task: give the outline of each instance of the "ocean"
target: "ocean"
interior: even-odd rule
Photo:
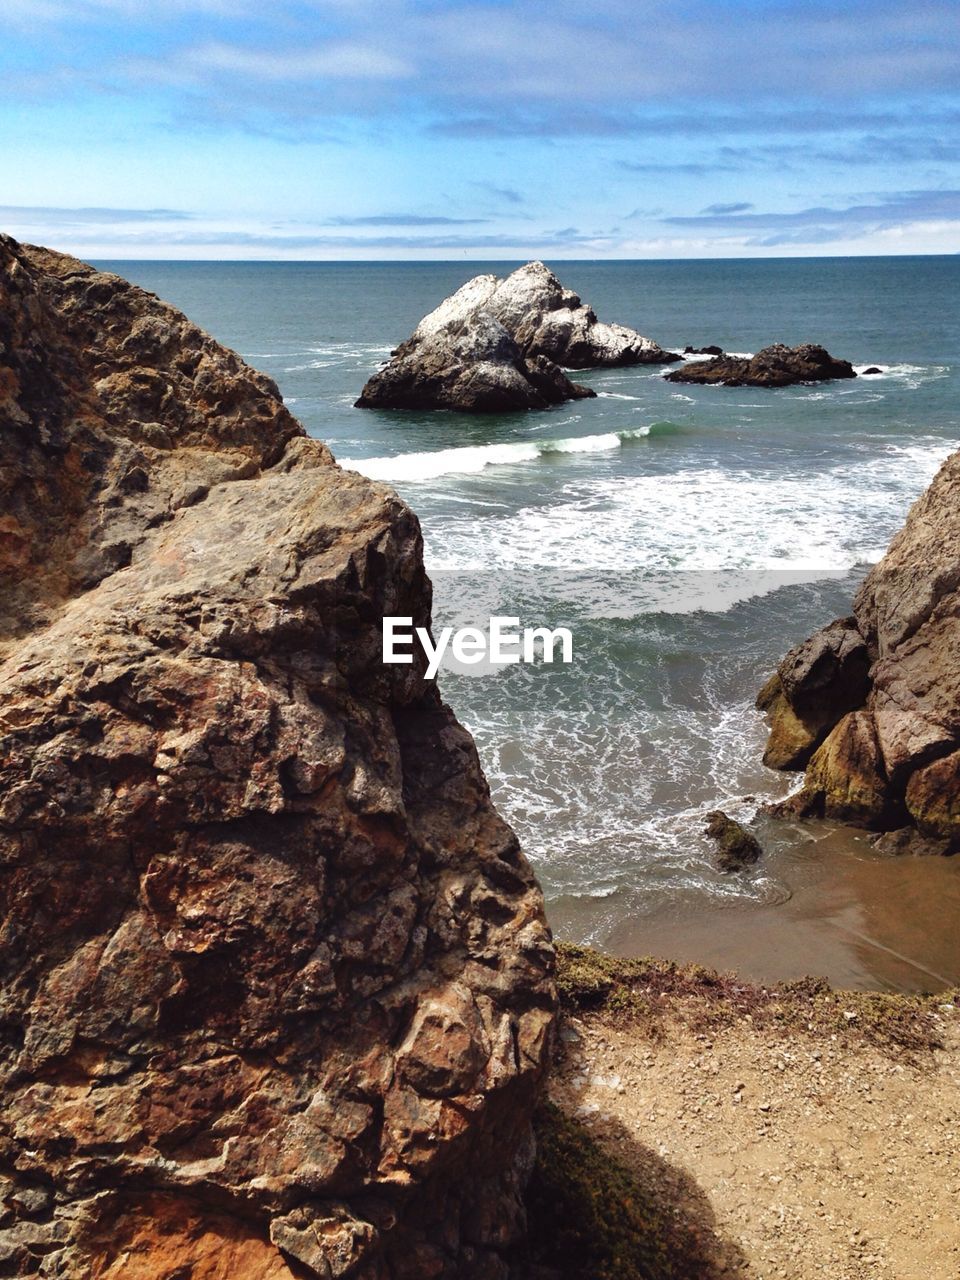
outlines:
[[[814,968],[851,985],[914,988],[960,981],[960,951],[954,935],[960,900],[960,858],[907,873],[882,867],[865,837],[760,822],[767,857],[743,876],[718,873],[702,828],[705,811],[718,807],[749,820],[762,802],[785,795],[798,780],[763,768],[764,723],[752,704],[758,689],[790,646],[850,608],[852,593],[946,456],[960,444],[960,256],[797,260],[555,263],[556,273],[604,318],[633,326],[669,349],[715,344],[733,352],[752,352],[772,342],[817,341],[858,368],[880,366],[879,376],[775,391],[669,384],[658,366],[577,373],[599,396],[540,413],[492,416],[354,410],[363,382],[435,304],[478,271],[507,274],[517,263],[101,263],[169,300],[277,381],[293,413],[348,467],[393,484],[420,516],[435,595],[435,625],[484,624],[493,612],[519,617],[522,625],[566,625],[575,637],[573,664],[441,673],[442,694],[474,734],[494,797],[537,869],[558,935],[634,953],[698,938],[687,958],[744,966],[764,978],[806,973],[824,919],[844,946],[823,942]],[[890,916],[889,893],[912,905]]]

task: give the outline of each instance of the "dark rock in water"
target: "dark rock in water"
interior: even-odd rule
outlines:
[[[68,1280],[231,1276],[231,1280],[501,1278],[503,1249],[523,1228],[518,1196],[531,1161],[531,1115],[549,1050],[554,1010],[552,951],[539,888],[513,834],[494,811],[473,743],[418,666],[382,665],[380,618],[403,613],[429,626],[430,598],[417,519],[390,489],[341,470],[285,409],[275,386],[154,296],[77,261],[0,237],[0,990],[0,1271]]]
[[[460,319],[413,337],[397,349],[389,363],[368,381],[355,407],[366,408],[434,409],[443,408],[471,412],[505,412],[543,408],[572,399],[594,396],[596,392],[571,382],[557,365],[543,356],[526,359],[514,339],[499,321],[484,311],[474,311]]]
[[[762,855],[762,849],[758,841],[744,826],[721,811],[713,811],[706,815],[706,834],[717,843],[717,850],[715,858],[718,868],[724,872],[734,872],[756,863]]]
[[[881,561],[871,569],[855,598],[853,618],[832,624],[794,652],[825,655],[811,700],[825,713],[831,704],[842,713],[808,762],[803,790],[796,798],[794,812],[818,813],[879,831],[897,830],[911,824],[924,836],[960,849],[960,629],[957,625],[960,597],[960,453],[952,454],[912,510]],[[788,703],[804,693],[803,663],[793,687],[782,695]],[[809,744],[793,760],[778,767],[801,767]],[[778,732],[777,711],[773,712],[774,738]],[[780,685],[773,691],[772,703],[782,691]]]
[[[857,377],[856,372],[848,361],[834,359],[821,345],[805,344],[793,349],[779,343],[762,350],[752,357],[737,357],[722,355],[714,360],[690,363],[665,375],[672,382],[738,386],[781,387],[799,383]]]
[[[721,347],[713,345],[698,348],[688,345],[683,348],[683,355],[699,355],[720,356],[725,353]]]
[[[870,660],[865,640],[857,628],[855,617],[849,617],[835,622],[790,652],[758,695],[757,707],[767,712],[771,730],[763,761],[771,768],[788,770],[804,768],[815,750],[843,715],[861,705],[868,691]]]
[[[671,362],[681,358],[624,326],[603,323],[541,262],[531,262],[503,280],[485,274],[470,280],[421,321],[413,335],[393,352],[390,362],[367,382],[355,406],[362,408],[447,408],[470,412],[498,412],[545,407],[571,399],[595,395],[593,391],[569,381],[561,369]]]
[[[862,370],[860,377],[861,376],[868,376],[881,374],[883,371],[878,367],[872,366]]]

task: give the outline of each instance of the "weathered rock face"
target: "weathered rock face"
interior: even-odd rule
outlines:
[[[748,358],[721,354],[712,360],[690,363],[665,375],[672,382],[736,386],[781,387],[794,384],[857,377],[856,372],[848,361],[835,359],[821,346],[806,343],[793,349],[781,344],[775,344]]]
[[[829,732],[846,712],[861,706],[869,690],[870,661],[866,643],[857,628],[856,618],[851,617],[835,621],[789,653],[757,699],[758,708],[770,712],[771,732],[764,755],[764,763],[775,769],[802,769]]]
[[[771,716],[772,730],[765,760],[776,768],[807,768],[803,791],[788,804],[794,811],[823,814],[883,831],[911,825],[951,849],[960,847],[960,553],[960,452],[949,457],[855,597],[854,616],[832,624],[789,655],[760,697]]]
[[[506,412],[545,408],[568,400],[593,396],[595,392],[571,382],[556,364],[542,356],[527,359],[507,329],[488,312],[475,311],[430,332],[414,336],[398,348],[390,362],[367,382],[355,408],[454,409],[464,412]]]
[[[416,667],[381,665],[379,623],[385,613],[430,620],[418,521],[390,490],[340,470],[284,409],[274,386],[149,294],[68,258],[0,239],[0,419],[4,531],[0,549],[0,1272],[15,1276],[180,1278],[504,1276],[502,1253],[523,1222],[518,1197],[529,1158],[530,1115],[553,1023],[552,953],[539,891],[513,835],[493,810],[472,741]]]
[[[591,308],[582,303],[578,295],[566,289],[543,262],[534,261],[520,268],[501,282],[487,276],[493,287],[483,306],[513,334],[527,356],[544,355],[565,368],[575,369],[675,362],[680,359],[678,354],[666,351],[654,341],[623,325],[600,322]]]
[[[569,381],[561,369],[665,363],[681,359],[626,326],[604,323],[541,262],[530,262],[503,280],[487,273],[470,280],[421,321],[411,338],[398,348],[390,362],[367,382],[356,407],[453,408],[465,411],[494,412],[543,407],[596,393]]]
[[[705,829],[707,836],[716,842],[716,854],[715,859],[718,869],[724,872],[734,872],[742,870],[758,861],[762,855],[762,848],[754,836],[740,823],[719,810],[707,813]]]

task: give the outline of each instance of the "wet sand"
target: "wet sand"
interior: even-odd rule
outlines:
[[[605,950],[629,957],[650,956],[737,972],[749,980],[767,982],[822,975],[837,987],[860,990],[937,991],[960,985],[960,857],[895,857],[878,853],[870,844],[870,835],[824,823],[788,824],[766,820],[758,830],[766,851],[764,869],[784,889],[783,900],[765,904],[704,904],[704,898],[679,902],[665,911],[614,925],[602,945]],[[579,928],[574,913],[567,910],[565,919],[553,919],[559,937],[572,937]]]

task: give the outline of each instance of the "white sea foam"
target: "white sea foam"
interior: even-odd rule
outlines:
[[[448,475],[475,474],[493,466],[506,465],[512,466],[541,460],[553,455],[608,452],[620,449],[625,443],[679,429],[668,423],[653,423],[637,428],[579,437],[458,447],[442,450],[363,459],[341,459],[343,469],[355,470],[372,479],[398,483],[424,482]]]
[[[289,366],[283,371],[289,373],[328,369],[342,366],[371,367],[383,362],[390,354],[392,348],[378,344],[332,343],[327,345],[309,347],[302,351],[289,354],[295,356],[312,356],[305,362]]]
[[[875,550],[878,531],[896,531],[911,501],[921,492],[951,449],[944,440],[931,440],[906,446],[888,445],[867,464],[856,458],[813,475],[762,470],[699,468],[671,473],[571,478],[553,503],[525,507],[511,515],[482,516],[466,525],[455,519],[435,518],[428,529],[428,562],[431,569],[520,568],[535,565],[572,570],[644,569],[675,572],[684,599],[663,606],[677,612],[696,607],[725,608],[715,580],[704,586],[714,603],[691,600],[690,573],[775,571],[816,577],[849,569]],[[721,594],[731,602],[756,592],[753,579],[738,582],[732,577]]]
[[[683,359],[686,363],[690,363],[706,361],[716,358],[715,356],[706,354],[692,353],[683,355]],[[731,358],[744,359],[752,359],[754,352],[738,352],[730,351],[723,354]]]
[[[866,383],[890,381],[904,385],[907,389],[916,390],[926,382],[940,379],[949,375],[950,367],[945,365],[935,365],[923,366],[906,363],[899,363],[887,365],[876,363],[854,365],[855,372],[862,377],[867,368],[879,368],[880,374],[867,375],[865,379]]]

